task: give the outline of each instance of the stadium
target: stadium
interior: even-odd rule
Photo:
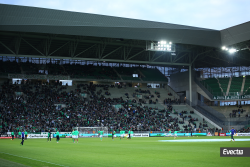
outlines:
[[[250,143],[250,22],[245,23],[221,30],[217,30],[174,24],[93,14],[23,6],[0,4],[0,150],[0,166],[149,166],[249,166]],[[244,154],[240,151],[226,154],[225,148],[245,149]]]

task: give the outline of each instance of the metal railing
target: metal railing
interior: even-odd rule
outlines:
[[[228,96],[238,96],[242,95],[241,92],[228,92]]]

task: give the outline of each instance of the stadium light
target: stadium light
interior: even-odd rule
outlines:
[[[171,52],[175,52],[175,44],[174,44],[170,41],[161,40],[161,41],[154,42],[148,43],[146,43],[146,50],[151,51],[156,51]]]
[[[236,48],[228,48],[225,46],[224,46],[220,49],[227,51],[231,54],[236,53],[234,52],[240,51],[235,49]]]
[[[230,54],[231,52],[231,54],[237,52],[237,50],[233,48],[232,48],[228,50]]]

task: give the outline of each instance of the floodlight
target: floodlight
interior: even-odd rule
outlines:
[[[229,48],[229,53],[235,53],[237,50],[233,48],[231,48],[230,50]]]
[[[147,44],[147,48],[150,48],[146,50],[155,51],[163,51],[168,52],[173,51],[174,53],[175,49],[175,45],[173,44],[172,43],[172,42],[162,40],[160,41],[150,43],[150,45]]]
[[[226,47],[224,46],[223,45],[222,50],[226,50]]]

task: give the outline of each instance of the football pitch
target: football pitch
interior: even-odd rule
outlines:
[[[24,145],[20,146],[21,139],[9,140],[11,139],[0,139],[0,166],[26,166],[49,167],[55,166],[72,167],[82,166],[87,167],[102,166],[109,167],[116,166],[121,167],[125,166],[146,167],[168,166],[181,167],[187,166],[194,167],[212,167],[217,166],[236,167],[240,166],[241,167],[249,166],[250,157],[220,157],[220,147],[250,147],[250,141],[247,141],[250,137],[235,137],[236,142],[230,142],[230,137],[197,137],[179,137],[174,140],[173,137],[160,137],[138,138],[133,138],[131,140],[115,138],[113,141],[111,138],[105,138],[101,142],[99,138],[80,138],[78,143],[73,143],[71,138],[61,138],[58,144],[54,138],[51,142],[47,142],[47,139],[31,139],[25,140]],[[239,141],[239,139],[244,139],[244,141]],[[213,139],[213,142],[208,141]],[[178,140],[184,140],[181,142]]]

